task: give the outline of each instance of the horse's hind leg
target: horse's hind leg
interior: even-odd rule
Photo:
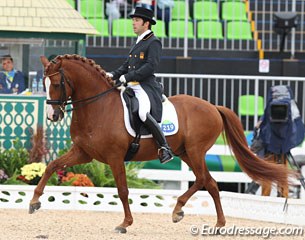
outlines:
[[[212,197],[215,205],[217,216],[217,220],[216,227],[221,227],[225,226],[226,221],[224,215],[220,199],[219,191],[217,183],[212,177],[209,172],[207,172],[206,179],[204,186],[209,193]]]
[[[204,180],[203,171],[199,171],[202,173],[200,174],[199,174],[194,171],[193,171],[196,177],[194,184],[182,195],[177,199],[177,203],[174,209],[172,215],[172,219],[174,223],[178,222],[183,219],[184,215],[184,210],[183,212],[182,208],[191,197],[191,196],[199,190],[202,189]],[[191,162],[189,157],[186,153],[181,157],[185,163],[192,169],[196,168],[193,161],[196,161],[195,158],[192,158],[192,162]],[[201,164],[196,164],[196,166],[201,165]],[[202,169],[202,166],[199,166],[200,169]],[[199,158],[197,161],[199,163]],[[203,161],[202,159],[201,162]]]
[[[34,194],[32,199],[30,202],[29,213],[32,213],[40,208],[41,204],[39,201],[39,199],[42,194],[48,180],[55,171],[78,164],[89,162],[92,160],[88,155],[79,148],[75,146],[73,146],[70,151],[65,154],[59,158],[49,163],[42,177],[34,191]]]
[[[183,218],[184,214],[182,208],[193,194],[204,187],[206,188],[211,195],[214,201],[216,209],[217,215],[217,222],[216,226],[221,227],[225,225],[225,219],[222,208],[220,200],[218,187],[216,182],[211,176],[208,171],[204,159],[199,156],[201,155],[197,153],[192,155],[192,161],[190,161],[190,157],[188,155],[182,156],[183,160],[190,166],[194,173],[196,177],[196,179],[194,183],[183,195],[178,198],[177,203],[175,207],[173,212],[172,217],[173,222],[179,222]]]

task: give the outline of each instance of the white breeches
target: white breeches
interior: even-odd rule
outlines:
[[[141,121],[145,122],[146,121],[146,117],[147,113],[149,113],[151,109],[151,104],[149,98],[147,94],[141,86],[142,85],[138,84],[136,85],[128,86],[130,87],[134,90],[136,98],[138,99],[139,105],[139,116],[141,120]]]

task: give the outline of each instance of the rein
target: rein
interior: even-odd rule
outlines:
[[[66,105],[74,104],[78,103],[82,103],[82,104],[76,107],[70,108],[72,109],[65,110],[65,112],[70,112],[75,110],[79,108],[87,105],[96,101],[103,96],[112,91],[121,85],[122,85],[122,83],[118,83],[109,89],[103,92],[99,93],[96,95],[83,99],[72,101],[66,101]],[[90,100],[92,101],[89,101]]]
[[[96,95],[86,98],[78,100],[73,101],[71,100],[66,100],[67,98],[66,94],[65,81],[66,81],[69,86],[72,90],[72,95],[74,90],[74,89],[69,79],[66,78],[63,72],[63,69],[59,69],[59,71],[55,73],[46,76],[46,77],[50,77],[59,74],[61,75],[60,85],[61,89],[61,96],[59,100],[47,100],[46,103],[50,105],[59,105],[62,112],[71,112],[79,108],[87,105],[96,101],[103,96],[112,91],[118,87],[122,85],[122,82],[118,83],[109,89]],[[82,104],[80,105],[67,110],[66,111],[65,106],[73,104],[77,104],[80,103]]]

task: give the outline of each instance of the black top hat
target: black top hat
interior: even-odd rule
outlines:
[[[131,18],[135,17],[139,17],[145,19],[146,19],[153,25],[157,24],[156,23],[155,19],[154,18],[154,14],[152,10],[146,8],[140,7],[136,7],[135,11],[132,15],[131,13],[130,16]]]

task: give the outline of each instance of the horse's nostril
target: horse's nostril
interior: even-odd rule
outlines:
[[[58,115],[57,114],[53,114],[52,119],[53,121],[57,121],[58,119]]]

